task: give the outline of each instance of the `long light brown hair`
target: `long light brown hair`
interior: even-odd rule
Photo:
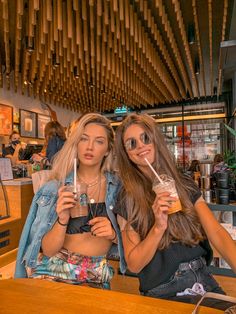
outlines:
[[[66,136],[65,131],[62,125],[57,121],[51,121],[47,123],[44,130],[46,141],[47,143],[49,140],[49,139],[55,136],[57,136],[63,140],[66,140]]]
[[[123,189],[121,193],[121,206],[123,204],[127,211],[128,225],[132,225],[139,234],[142,240],[146,237],[154,222],[154,215],[152,209],[152,205],[155,198],[155,194],[152,190],[152,183],[151,178],[144,174],[129,158],[124,145],[124,134],[128,127],[134,124],[138,125],[143,128],[152,140],[155,148],[155,159],[152,165],[159,174],[166,174],[175,179],[177,189],[183,209],[184,210],[168,216],[168,226],[159,245],[159,250],[168,247],[171,242],[181,242],[187,245],[194,246],[200,241],[204,239],[204,233],[199,220],[188,195],[193,189],[191,179],[183,176],[177,169],[173,158],[169,151],[162,134],[154,119],[147,115],[129,114],[116,131],[116,149],[117,163],[119,174],[123,184]]]

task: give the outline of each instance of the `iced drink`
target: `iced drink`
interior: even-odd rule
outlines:
[[[73,193],[74,194],[74,198],[76,202],[75,206],[72,209],[71,207],[70,214],[71,218],[82,217],[87,216],[88,214],[88,202],[87,189],[87,185],[83,183],[77,183],[77,186],[75,190],[74,185],[68,185],[66,189],[66,191],[69,191]]]
[[[175,197],[177,199],[171,202],[171,206],[169,209],[168,214],[172,214],[182,210],[182,206],[178,196],[178,194],[176,190],[175,183],[174,179],[166,175],[160,175],[161,178],[163,182],[161,183],[156,177],[153,183],[153,190],[154,190],[156,194],[164,192],[169,192],[171,197]]]

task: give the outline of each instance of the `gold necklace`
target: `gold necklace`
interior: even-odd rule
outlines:
[[[92,187],[96,185],[97,185],[98,181],[99,175],[98,175],[95,180],[91,181],[92,182],[87,182],[83,179],[80,177],[79,178],[81,182],[86,184],[88,188],[89,187]]]
[[[101,177],[100,175],[100,180],[98,180],[99,182],[98,191],[98,195],[97,202],[95,208],[95,210],[93,210],[91,205],[95,203],[95,199],[93,198],[89,198],[90,206],[90,211],[92,215],[93,218],[96,217],[97,210],[99,202],[101,189]]]

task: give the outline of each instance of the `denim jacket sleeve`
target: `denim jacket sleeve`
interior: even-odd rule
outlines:
[[[113,212],[117,199],[118,194],[121,184],[117,177],[113,174],[108,172],[106,174],[107,183],[106,200],[106,208],[108,216],[110,220],[115,231],[116,231],[118,243],[117,246],[120,262],[120,271],[125,274],[126,268],[126,264],[124,256],[124,252],[123,247],[121,234],[116,218],[115,214]]]
[[[58,185],[56,181],[50,181],[39,190],[34,197],[22,232],[19,244],[17,257],[16,264],[15,274],[15,278],[27,277],[26,267],[34,267],[36,264],[38,254],[40,249],[42,237],[51,229],[56,220],[57,215],[55,209],[57,198],[57,193]]]

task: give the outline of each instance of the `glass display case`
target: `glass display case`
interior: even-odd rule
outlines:
[[[180,168],[186,169],[189,165],[192,159],[205,160],[213,160],[215,154],[223,152],[224,142],[224,135],[223,120],[219,119],[207,119],[209,120],[185,121],[184,124],[180,122],[160,124],[161,129],[166,139],[169,148],[172,153],[175,157],[177,163]]]

